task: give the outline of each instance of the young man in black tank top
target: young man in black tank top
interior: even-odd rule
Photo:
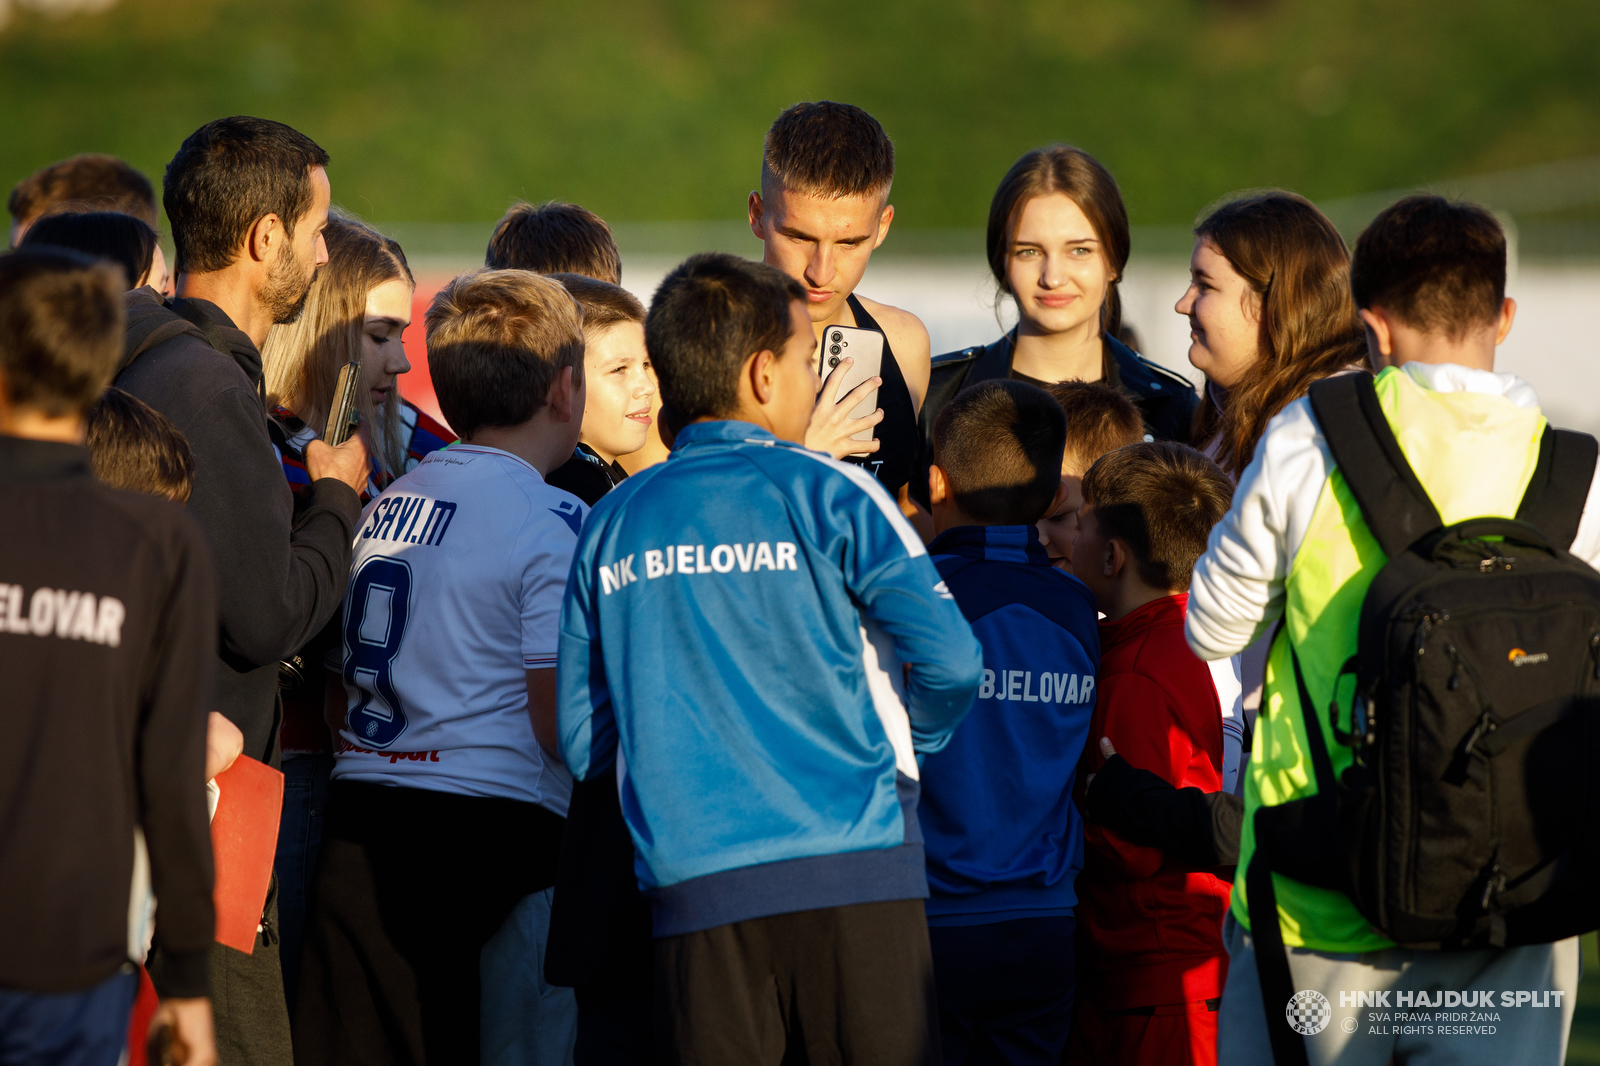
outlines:
[[[806,288],[810,315],[817,338],[831,324],[880,330],[885,336],[877,411],[863,420],[848,417],[872,382],[844,397],[837,396],[838,380],[825,383],[806,438],[807,446],[865,467],[905,507],[917,440],[917,415],[928,386],[931,344],[925,326],[912,313],[854,295],[874,250],[887,235],[895,210],[887,202],[893,175],[893,146],[880,124],[866,112],[851,105],[826,101],[795,104],[779,116],[766,135],[760,191],[750,192],[748,207],[752,232],[765,243],[764,261],[795,278]],[[867,444],[847,439],[854,433],[875,424],[875,440]]]

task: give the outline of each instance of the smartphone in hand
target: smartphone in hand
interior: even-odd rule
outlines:
[[[862,383],[880,374],[885,336],[878,330],[835,325],[826,327],[818,347],[816,357],[819,377],[825,380],[846,356],[854,360],[837,395],[843,396]],[[878,389],[873,389],[850,413],[852,418],[861,418],[871,414],[878,407]],[[852,435],[854,440],[871,441],[875,435],[872,427]]]

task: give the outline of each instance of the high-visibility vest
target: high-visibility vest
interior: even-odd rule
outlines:
[[[1336,778],[1352,762],[1351,750],[1336,742],[1327,713],[1340,667],[1357,651],[1359,612],[1369,585],[1386,561],[1341,473],[1335,467],[1324,484],[1303,541],[1290,564],[1286,580],[1285,623],[1268,656],[1261,713],[1258,717],[1244,794],[1245,812],[1232,906],[1237,921],[1249,928],[1245,875],[1254,849],[1253,814],[1260,805],[1274,805],[1315,792],[1315,781],[1286,638],[1298,654]],[[1499,395],[1430,391],[1396,368],[1379,373],[1374,384],[1384,413],[1408,461],[1447,525],[1482,516],[1513,517],[1535,469],[1546,420],[1538,409],[1519,407]],[[1372,928],[1345,895],[1273,874],[1284,944],[1335,953],[1358,953],[1394,947],[1394,943]],[[1341,708],[1349,705],[1351,681],[1347,676],[1338,694]]]

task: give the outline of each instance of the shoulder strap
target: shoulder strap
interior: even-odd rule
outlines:
[[[1311,408],[1340,472],[1351,489],[1368,526],[1387,556],[1394,558],[1417,539],[1443,523],[1439,513],[1404,456],[1379,404],[1372,377],[1365,373],[1338,374],[1313,384],[1309,391]]]
[[[1538,464],[1515,515],[1516,519],[1533,525],[1546,535],[1552,543],[1564,547],[1569,546],[1575,538],[1594,476],[1600,443],[1590,435],[1568,430],[1560,430],[1547,426],[1541,439]]]

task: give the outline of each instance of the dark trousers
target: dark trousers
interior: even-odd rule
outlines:
[[[946,1066],[1041,1066],[1059,1064],[1069,1035],[1074,996],[1074,918],[1066,916],[1025,918],[982,925],[930,927],[929,933],[938,988],[939,1024]]]
[[[285,998],[291,1015],[294,1008],[306,911],[324,828],[330,774],[335,760],[332,755],[291,755],[283,757],[282,768],[285,777],[284,805],[274,863],[279,888],[278,903],[281,963]]]
[[[656,941],[655,1005],[657,1036],[664,1061],[702,1066],[837,1064],[844,1066],[937,1066],[940,1062],[933,974],[922,900],[905,900],[828,908],[753,919]]]
[[[475,1065],[479,1062],[481,950],[519,899],[552,886],[564,819],[540,807],[523,802],[335,780],[331,786],[326,829],[307,922],[295,1016],[294,1045],[296,1065],[337,1064]]]
[[[136,970],[131,965],[87,990],[71,993],[40,993],[0,989],[0,1066],[116,1066],[126,1044],[131,1010],[139,984]]]

